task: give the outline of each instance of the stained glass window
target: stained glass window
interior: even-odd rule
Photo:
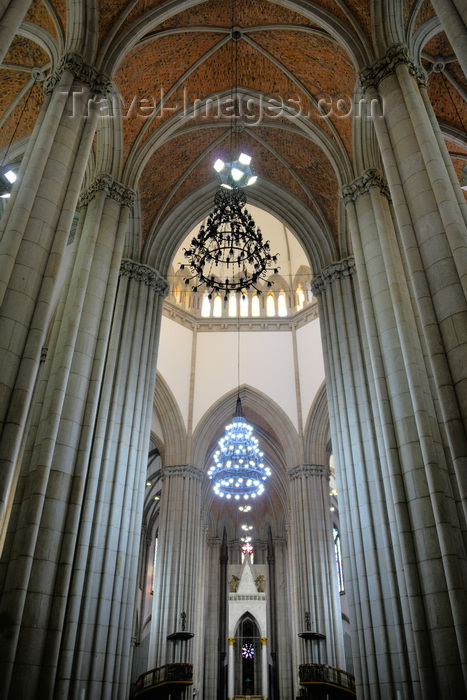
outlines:
[[[242,546],[242,554],[241,559],[242,563],[243,563],[247,554],[251,555],[250,556],[250,561],[252,565],[254,562],[254,560],[253,545],[251,541],[250,542],[251,538],[247,537],[248,538],[242,538],[243,543]],[[244,541],[247,540],[249,541]]]
[[[242,656],[246,659],[252,659],[254,656],[254,645],[251,643],[244,643],[242,646]]]

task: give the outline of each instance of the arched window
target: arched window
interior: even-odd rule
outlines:
[[[228,309],[228,313],[229,317],[236,317],[237,315],[237,300],[235,294],[232,293],[229,298]]]
[[[297,305],[297,311],[300,311],[304,306],[305,298],[305,294],[301,285],[299,285],[299,286],[296,293]]]
[[[209,297],[206,295],[203,299],[202,303],[201,316],[204,317],[208,317],[210,316],[211,308],[211,303]]]
[[[213,316],[216,317],[221,317],[222,315],[222,299],[220,295],[219,294],[214,298],[213,309]]]
[[[252,297],[251,302],[251,315],[254,317],[259,317],[260,315],[260,303],[258,294],[254,294]]]
[[[282,317],[287,316],[287,307],[286,296],[284,292],[280,292],[278,299],[278,315]]]
[[[271,293],[269,293],[266,300],[266,312],[268,317],[274,316],[275,314],[275,306],[274,295]]]
[[[240,298],[240,316],[243,317],[248,317],[248,306],[249,306],[248,302],[248,298],[246,294],[242,294]]]

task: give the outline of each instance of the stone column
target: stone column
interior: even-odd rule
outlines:
[[[209,572],[207,582],[207,592],[206,629],[205,633],[206,639],[206,649],[204,665],[205,691],[206,697],[217,698],[217,690],[218,676],[220,675],[219,660],[221,649],[221,600],[226,597],[221,595],[222,586],[226,587],[226,582],[221,580],[219,574],[220,570],[221,538],[213,537],[208,539],[208,560]]]
[[[360,292],[355,271],[355,260],[351,257],[332,264],[314,278],[312,286],[318,300],[327,384],[327,394],[339,497],[339,507],[344,565],[343,574],[349,601],[355,674],[361,699],[366,700],[397,696],[397,690],[405,700],[413,695],[407,680],[409,659],[413,658],[413,644],[408,646],[403,634],[404,619],[409,619],[406,589],[403,576],[398,579],[397,572],[401,568],[398,541],[392,542],[388,529],[388,519],[395,519],[385,511],[394,509],[392,496],[387,501],[382,488],[382,469],[387,455],[379,450],[380,423],[377,419],[378,405],[375,394],[375,380],[369,360],[368,338],[362,323]]]
[[[294,672],[292,668],[290,648],[290,636],[282,634],[284,629],[288,629],[290,616],[289,605],[289,596],[287,590],[288,573],[286,559],[287,541],[285,537],[273,537],[274,553],[273,561],[269,568],[269,577],[274,571],[274,580],[270,586],[271,593],[275,592],[275,617],[271,622],[271,628],[275,631],[276,645],[276,669],[275,673],[279,684],[279,697],[287,697],[292,693]]]
[[[229,637],[228,640],[228,687],[227,692],[228,700],[233,700],[235,693],[235,662],[234,653],[235,637]]]
[[[457,695],[464,686],[462,671],[465,647],[461,641],[467,626],[464,586],[466,561],[463,539],[464,522],[448,448],[437,408],[437,395],[433,394],[432,363],[413,295],[412,278],[407,276],[405,250],[394,225],[389,190],[381,175],[374,170],[369,170],[343,190],[359,277],[361,304],[361,326],[368,344],[366,355],[380,479],[377,489],[381,504],[369,506],[373,518],[379,509],[378,517],[382,522],[381,534],[387,541],[388,549],[377,561],[377,570],[388,572],[395,595],[385,599],[386,616],[390,613],[389,605],[404,614],[392,631],[387,627],[389,650],[405,651],[404,665],[397,669],[391,660],[391,674],[387,679],[393,693],[409,693],[416,698],[447,698]],[[438,609],[444,609],[443,623],[438,616]],[[410,251],[412,263],[417,253]],[[371,609],[373,602],[371,595],[368,601]],[[389,619],[397,620],[394,611]]]
[[[261,657],[262,683],[262,692],[263,700],[267,700],[268,696],[268,654],[267,637],[261,637],[261,652],[262,650]]]
[[[3,6],[0,10],[0,62],[2,62],[10,46],[12,41],[24,18],[31,4],[31,0],[11,0],[3,3]]]
[[[81,104],[87,104],[89,99],[110,89],[110,82],[84,63],[79,55],[71,53],[63,57],[57,70],[45,82],[46,97],[20,167],[19,174],[0,224],[0,361],[3,368],[0,390],[0,527],[5,516],[4,508],[18,475],[18,460],[45,337],[53,310],[52,304],[69,232],[91,147],[97,121],[97,110],[91,107],[85,114],[76,114],[75,93],[81,93]]]
[[[294,568],[295,589],[298,619],[294,621],[294,634],[306,631],[307,613],[310,617],[311,631],[326,635],[321,652],[323,662],[335,667],[343,668],[344,659],[338,588],[333,552],[332,523],[330,509],[329,487],[330,469],[324,466],[303,464],[289,471],[291,511],[291,547],[292,551],[291,564]],[[301,651],[298,663],[310,662],[303,647],[308,643],[301,639],[300,645]]]
[[[155,582],[148,668],[156,668],[172,661],[172,642],[167,640],[168,636],[181,630],[181,613],[186,612],[186,631],[195,633],[195,638],[183,644],[181,661],[194,664],[194,684],[199,686],[203,664],[202,649],[204,621],[205,542],[202,518],[201,483],[204,477],[203,472],[189,465],[174,465],[163,468],[160,518],[158,560]]]
[[[88,568],[79,569],[80,556],[87,561],[87,555],[80,548],[92,526],[88,512],[94,508],[92,489],[100,478],[92,471],[105,466],[99,462],[93,466],[92,453],[99,443],[98,422],[102,402],[109,392],[109,384],[103,384],[104,375],[111,350],[109,346],[124,237],[133,194],[107,176],[100,175],[82,197],[83,208],[68,277],[57,312],[49,346],[49,352],[38,389],[30,427],[29,441],[25,452],[0,570],[3,593],[1,610],[9,630],[1,656],[3,668],[0,676],[4,698],[52,697],[58,680],[57,667],[73,663],[69,658],[65,662],[67,638],[78,621],[71,613],[76,581]],[[116,451],[121,437],[107,449]],[[91,679],[83,675],[84,692]],[[79,697],[77,684],[72,691]],[[117,566],[126,567],[122,559]]]
[[[467,322],[467,207],[452,172],[452,167],[445,146],[434,127],[435,118],[426,95],[425,74],[413,62],[406,47],[394,46],[373,67],[361,73],[361,83],[370,96],[379,95],[372,103],[382,107],[373,110],[373,121],[380,148],[400,239],[403,261],[407,269],[408,284],[416,306],[434,380],[453,459],[457,483],[462,499],[467,505],[467,444],[465,434],[467,427],[467,365],[463,360],[467,351],[467,339],[464,333]]]
[[[123,700],[127,698],[130,667],[130,640],[136,591],[138,558],[147,464],[147,459],[155,380],[157,352],[163,299],[168,292],[168,283],[156,271],[145,265],[126,259],[121,262],[118,288],[95,428],[78,541],[68,599],[60,661],[55,692],[57,697],[80,700],[82,694]]]

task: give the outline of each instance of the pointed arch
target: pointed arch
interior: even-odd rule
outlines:
[[[154,407],[160,422],[163,433],[164,449],[164,465],[172,465],[184,463],[186,456],[186,429],[181,412],[176,400],[167,383],[158,371],[157,371],[154,398]]]
[[[326,465],[328,462],[328,449],[330,438],[330,429],[328,405],[325,380],[321,386],[317,393],[313,403],[310,409],[305,428],[304,438],[305,452],[305,461],[311,464]]]

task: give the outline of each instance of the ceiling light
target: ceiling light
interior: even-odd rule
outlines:
[[[238,161],[244,165],[250,165],[251,161],[251,156],[247,155],[248,154],[241,153],[238,159]]]
[[[16,175],[13,171],[9,170],[8,171],[4,173],[4,177],[11,183],[14,183],[16,179],[17,176]]]

